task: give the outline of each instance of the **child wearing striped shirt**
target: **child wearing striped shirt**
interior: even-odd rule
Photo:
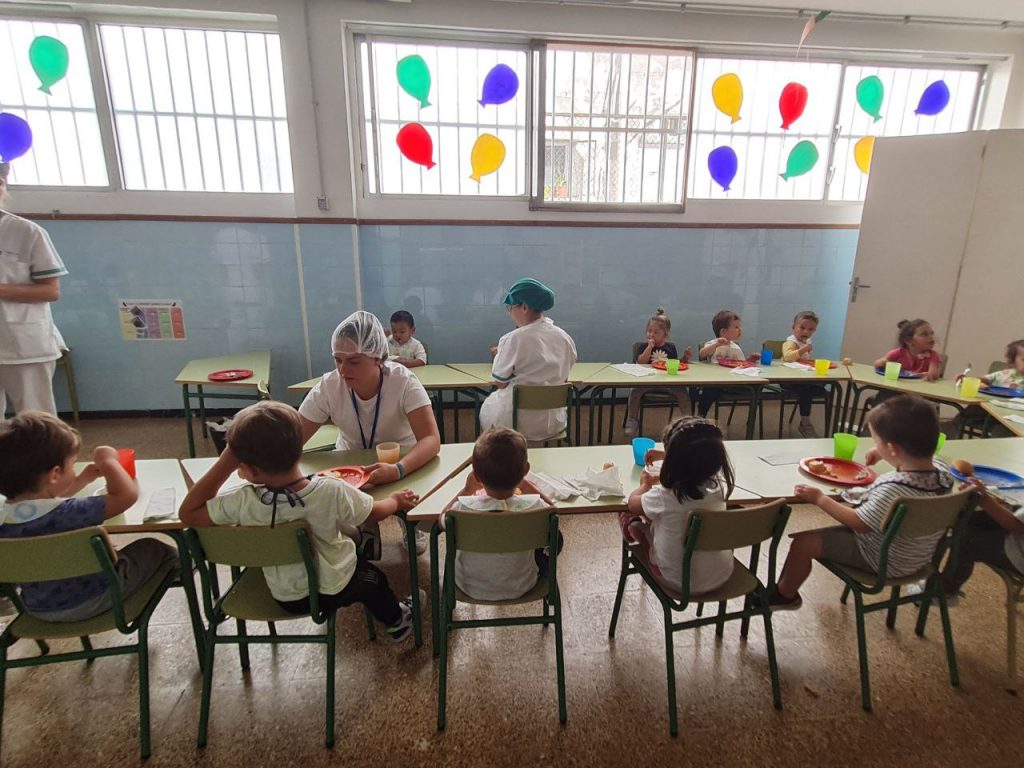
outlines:
[[[882,459],[895,467],[894,471],[881,475],[849,505],[828,497],[820,488],[801,484],[795,487],[794,494],[800,501],[817,505],[842,525],[792,534],[793,541],[779,580],[769,599],[775,610],[795,610],[803,604],[798,589],[810,574],[812,562],[821,558],[877,574],[884,524],[895,501],[900,497],[942,495],[952,491],[954,482],[945,465],[933,458],[940,428],[934,406],[915,396],[899,396],[888,400],[870,412],[868,423],[875,446],[867,454],[866,463],[870,465]],[[920,537],[896,536],[890,545],[887,574],[894,577],[911,575],[931,559],[942,532]]]

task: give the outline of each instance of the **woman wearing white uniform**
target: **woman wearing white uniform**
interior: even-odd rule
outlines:
[[[8,399],[15,413],[27,410],[39,410],[57,415],[52,386],[52,377],[64,343],[52,320],[50,302],[60,299],[59,277],[68,273],[45,230],[34,223],[0,209],[0,405],[5,411]],[[9,164],[0,163],[0,207],[6,201]]]
[[[380,321],[369,312],[356,311],[337,326],[332,337],[332,352],[337,368],[324,375],[307,395],[299,409],[305,443],[328,420],[338,427],[339,435],[336,445],[338,450],[369,449],[382,442],[398,442],[406,453],[397,464],[374,463],[364,468],[370,471],[369,482],[380,485],[397,482],[422,466],[440,452],[440,437],[428,394],[410,369],[389,361],[388,341]],[[427,540],[426,532],[417,531],[417,551],[425,551]]]
[[[517,329],[499,339],[492,367],[492,377],[498,389],[489,395],[481,406],[480,423],[483,429],[498,426],[512,427],[513,390],[516,385],[549,385],[565,383],[577,358],[575,345],[571,337],[542,314],[554,306],[554,293],[548,287],[533,279],[525,278],[512,285],[503,301]],[[561,433],[566,427],[567,416],[565,408],[519,412],[517,429],[530,441],[543,441]]]

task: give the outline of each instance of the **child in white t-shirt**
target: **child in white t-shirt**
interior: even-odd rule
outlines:
[[[373,616],[384,624],[389,637],[397,643],[409,637],[412,627],[411,599],[398,602],[384,573],[357,555],[357,527],[369,521],[375,522],[415,506],[418,497],[409,490],[397,491],[379,502],[339,479],[303,475],[299,465],[302,449],[302,424],[295,408],[279,402],[263,401],[243,409],[234,419],[227,434],[228,446],[214,466],[194,485],[181,504],[180,519],[188,526],[236,525],[273,527],[277,523],[305,520],[311,531],[319,579],[318,607],[326,614],[357,602],[364,604]],[[303,562],[264,568],[265,579],[275,601],[288,612],[300,615],[310,611],[308,579]],[[253,483],[218,497],[217,491],[236,469],[243,479]]]
[[[715,338],[702,345],[699,351],[699,360],[716,363],[720,360],[742,360],[746,359],[742,350],[736,342],[742,337],[742,321],[738,314],[730,310],[721,310],[712,318],[712,325]],[[699,414],[704,417],[722,394],[722,389],[715,387],[704,387],[701,392],[699,400]],[[749,360],[759,359],[759,355],[752,355]]]
[[[526,440],[521,434],[508,428],[498,427],[485,431],[475,443],[472,460],[472,470],[462,491],[447,507],[445,511],[508,512],[523,512],[553,507],[553,503],[525,478],[529,470]],[[546,574],[548,556],[541,550],[506,553],[485,553],[457,551],[455,566],[455,583],[463,592],[478,600],[506,600],[520,597],[536,585],[538,576]],[[559,533],[559,551],[563,540]]]
[[[712,420],[687,415],[668,425],[663,436],[664,451],[651,449],[647,454],[645,471],[641,473],[641,484],[627,499],[627,510],[619,515],[624,538],[646,551],[659,579],[674,590],[682,590],[684,540],[690,516],[694,511],[708,512],[723,511],[734,486],[733,474],[725,449],[722,432]],[[733,570],[733,550],[695,551],[690,559],[689,590],[691,594],[707,593],[727,582]],[[662,461],[659,473],[652,472],[658,459]]]
[[[389,355],[389,360],[409,368],[419,367],[427,364],[427,354],[424,345],[414,337],[416,329],[413,315],[405,310],[398,310],[391,315],[390,322],[391,332],[388,337]]]

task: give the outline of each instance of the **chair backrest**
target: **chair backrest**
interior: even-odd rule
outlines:
[[[264,400],[270,400],[271,398],[269,387],[268,383],[264,380],[259,380],[257,384],[257,388],[259,399]]]
[[[551,518],[555,513],[555,509],[545,508],[526,512],[498,512],[450,511],[445,514],[446,529],[449,521],[454,520],[455,543],[457,550],[484,553],[500,553],[519,552],[549,546]]]
[[[688,523],[687,538],[688,545],[691,534],[696,531],[696,537],[692,544],[693,551],[716,551],[736,549],[754,545],[772,538],[782,516],[788,513],[788,506],[780,499],[766,504],[744,508],[721,511],[697,511],[692,514]]]
[[[98,553],[93,547],[92,540],[99,537],[111,563],[116,562],[116,555],[103,528],[96,526],[51,535],[13,539],[0,539],[0,583],[22,583],[72,578],[101,572],[103,568]]]
[[[559,384],[557,385],[516,385],[513,392],[514,410],[545,410],[558,408],[569,407],[573,387],[569,384]]]
[[[647,341],[640,341],[638,342],[634,342],[632,346],[632,356],[631,360],[635,364],[639,356],[647,346]]]
[[[955,525],[960,514],[971,501],[975,492],[969,488],[946,495],[902,497],[894,499],[891,507],[883,523],[883,531],[887,533],[890,525],[898,524],[898,535],[917,538],[931,535],[951,528]],[[898,510],[902,510],[902,515],[897,515]]]
[[[768,340],[763,343],[762,349],[771,349],[774,359],[781,360],[783,355],[783,348],[784,340]]]
[[[989,373],[993,373],[1010,367],[1008,363],[1004,360],[998,360],[990,363],[988,370]]]
[[[299,564],[305,562],[298,532],[304,532],[307,542],[311,540],[307,524],[303,521],[294,521],[271,528],[264,526],[218,526],[189,529],[201,545],[206,560],[213,563],[239,567],[260,567]]]

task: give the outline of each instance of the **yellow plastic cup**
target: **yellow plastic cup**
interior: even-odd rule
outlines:
[[[887,362],[885,365],[884,377],[889,380],[898,380],[901,369],[901,363],[897,362]]]
[[[849,433],[839,432],[833,434],[834,444],[834,457],[839,459],[852,460],[858,445],[858,438],[855,434]]]
[[[677,375],[679,371],[680,365],[680,359],[668,359],[665,364],[666,366],[666,373],[669,375]]]
[[[399,443],[393,442],[383,442],[376,445],[377,460],[381,463],[395,464],[400,460],[401,454],[401,447]]]
[[[978,396],[981,383],[981,379],[976,377],[966,377],[962,380],[961,391],[962,396],[966,398],[974,398]]]
[[[827,375],[831,365],[831,361],[827,359],[816,359],[814,365],[816,374],[822,376]]]

